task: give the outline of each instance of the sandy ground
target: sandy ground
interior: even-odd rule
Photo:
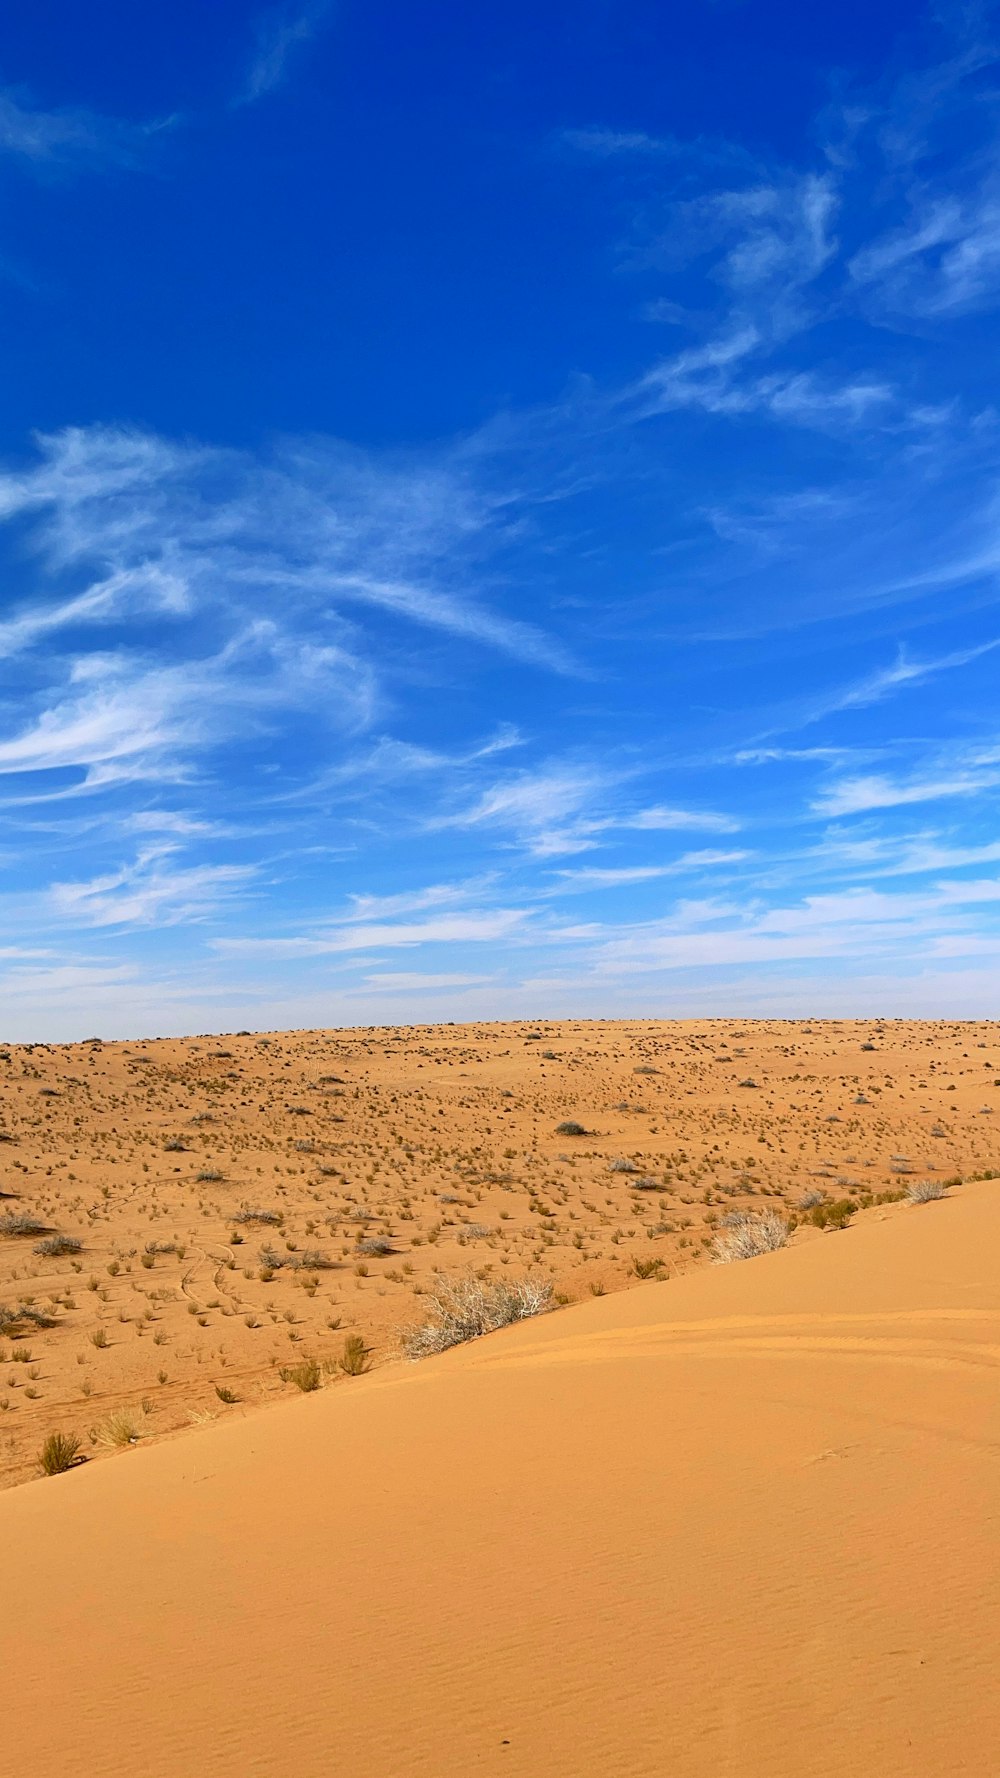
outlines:
[[[400,1365],[13,1491],[5,1496],[3,1671],[17,1679],[5,1716],[4,1749],[10,1771],[80,1770],[90,1777],[349,1778],[574,1778],[600,1772],[623,1778],[953,1778],[1000,1770],[994,1667],[1000,1616],[997,1594],[1000,1183],[977,1183],[930,1204],[871,1208],[841,1234],[569,1308],[413,1366]]]
[[[1000,1165],[997,1027],[964,1024],[700,1021],[494,1025],[206,1037],[177,1041],[0,1048],[0,1306],[35,1311],[0,1337],[0,1482],[29,1479],[43,1438],[56,1429],[77,1434],[90,1459],[115,1456],[113,1419],[123,1411],[143,1443],[208,1418],[239,1418],[260,1402],[297,1393],[280,1373],[307,1356],[325,1365],[336,1392],[357,1387],[335,1369],[348,1334],[361,1334],[375,1369],[397,1358],[400,1327],[419,1320],[435,1272],[548,1277],[564,1301],[653,1284],[703,1265],[721,1220],[735,1208],[773,1205],[793,1214],[807,1192],[863,1204],[922,1178],[966,1178]],[[37,1252],[56,1236],[80,1243],[79,1252]],[[838,1241],[804,1226],[794,1243]],[[581,1124],[584,1135],[559,1133],[565,1122]]]

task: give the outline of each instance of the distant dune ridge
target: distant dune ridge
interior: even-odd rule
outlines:
[[[11,1771],[77,1770],[93,1778],[249,1778],[466,1778],[470,1776],[672,1778],[947,1778],[1000,1771],[994,1672],[1000,1614],[997,1596],[1000,1183],[979,1181],[936,1201],[873,1208],[843,1233],[574,1306],[409,1366],[388,1366],[346,1384],[157,1443],[5,1494],[4,1671],[17,1678],[5,1717],[5,1763]]]

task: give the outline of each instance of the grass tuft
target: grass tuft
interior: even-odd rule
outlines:
[[[41,1474],[48,1476],[64,1473],[76,1464],[80,1448],[80,1440],[75,1435],[58,1432],[53,1432],[45,1439],[37,1458],[38,1467]]]
[[[120,1407],[114,1410],[91,1430],[90,1436],[93,1443],[108,1448],[123,1448],[136,1444],[144,1432],[143,1417],[139,1411],[126,1407]]]
[[[302,1359],[297,1365],[281,1368],[279,1374],[283,1382],[292,1382],[301,1392],[311,1392],[319,1389],[321,1384],[321,1369],[315,1359]]]
[[[358,1333],[346,1335],[342,1354],[338,1362],[340,1368],[346,1375],[355,1376],[363,1374],[369,1367],[369,1350],[366,1346],[363,1337]]]

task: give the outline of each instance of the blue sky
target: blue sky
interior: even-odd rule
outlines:
[[[35,1],[0,31],[0,356],[0,1025],[15,1039],[529,1015],[994,1015],[1000,996],[1000,615],[1000,22],[994,9],[660,1],[291,5]]]

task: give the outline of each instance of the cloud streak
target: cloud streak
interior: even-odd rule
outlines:
[[[311,5],[275,7],[258,15],[254,30],[254,50],[241,88],[233,103],[238,106],[251,105],[278,89],[287,79],[293,62],[328,20],[331,12],[330,0],[315,0]]]

